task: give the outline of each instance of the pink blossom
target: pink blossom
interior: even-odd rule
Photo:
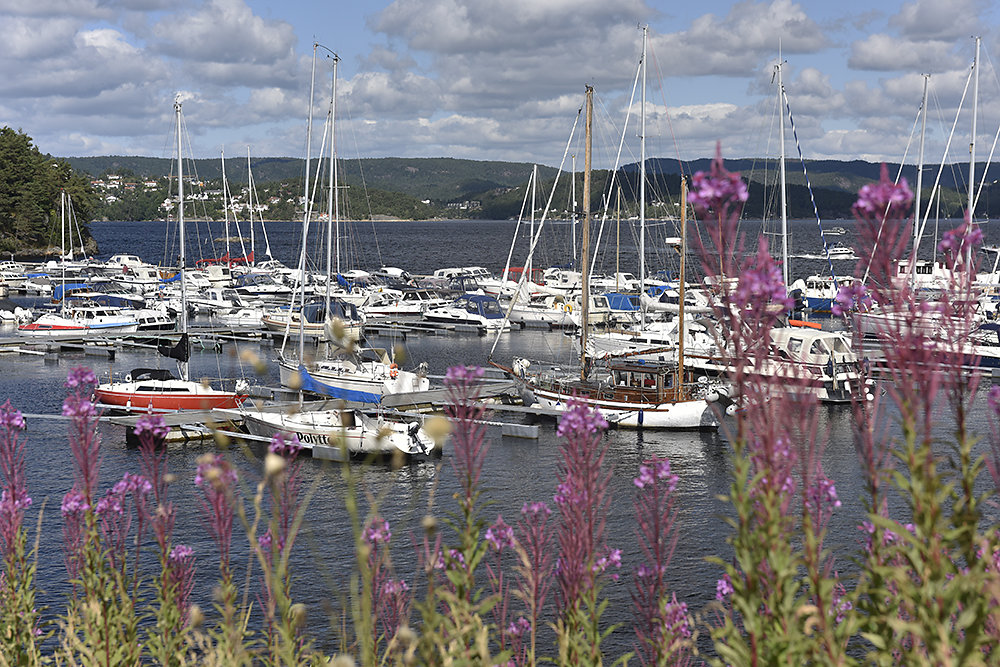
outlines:
[[[889,180],[887,166],[883,163],[881,167],[880,179],[878,183],[865,185],[860,189],[858,199],[853,207],[854,212],[862,218],[880,218],[885,215],[903,218],[908,211],[913,199],[913,195],[905,178],[900,179],[898,185]]]
[[[505,548],[512,548],[514,545],[514,539],[513,528],[504,522],[501,515],[498,515],[496,522],[488,528],[485,534],[485,539],[495,551],[501,551]]]
[[[692,204],[700,217],[711,211],[722,214],[733,204],[745,202],[748,198],[748,192],[746,184],[737,173],[728,172],[724,167],[721,155],[721,146],[717,144],[717,151],[709,172],[698,172],[693,176],[691,189],[688,193],[688,202]]]
[[[80,366],[72,369],[69,373],[65,382],[65,386],[70,389],[79,388],[87,389],[91,386],[96,384],[96,377],[91,369],[86,367]]]
[[[716,594],[715,596],[718,601],[722,602],[731,595],[734,591],[730,577],[728,573],[723,575],[723,577],[718,580],[716,586]]]
[[[391,533],[388,522],[380,517],[376,516],[372,520],[370,524],[365,530],[363,534],[363,539],[368,545],[387,544],[391,538]]]

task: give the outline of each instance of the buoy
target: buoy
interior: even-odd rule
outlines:
[[[390,363],[390,369],[389,374],[391,379],[396,379],[398,376],[398,367],[396,363]]]

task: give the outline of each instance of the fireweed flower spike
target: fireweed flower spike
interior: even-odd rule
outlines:
[[[593,618],[584,623],[581,615],[585,609],[597,610],[603,569],[595,572],[594,566],[602,556],[609,553],[605,540],[606,518],[610,498],[607,489],[611,473],[603,468],[608,444],[602,442],[606,421],[598,412],[573,399],[561,417],[557,431],[562,440],[556,499],[560,517],[557,536],[560,558],[556,579],[559,585],[558,612],[562,630],[560,641],[569,641],[581,654],[569,656],[574,660],[595,663],[601,659],[599,619]]]

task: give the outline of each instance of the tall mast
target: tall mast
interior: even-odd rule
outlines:
[[[66,210],[66,194],[64,189],[61,189],[61,248],[62,252],[60,256],[62,289],[62,298],[60,302],[60,312],[65,314],[66,296],[66,261],[65,238]]]
[[[581,275],[582,284],[581,317],[581,379],[585,381],[587,374],[586,346],[589,321],[589,254],[591,211],[591,181],[592,147],[593,97],[593,86],[586,85],[585,147],[585,156],[583,194],[583,227],[581,247],[582,258]]]
[[[975,171],[976,149],[977,116],[979,77],[979,69],[978,65],[980,54],[981,37],[975,36],[975,57],[973,65],[973,95],[972,118],[970,145],[970,156],[969,177],[968,208],[970,225],[974,221],[975,217],[974,213],[975,203]]]
[[[918,162],[916,180],[916,190],[914,200],[914,224],[913,237],[915,245],[919,232],[921,221],[920,206],[922,187],[922,177],[924,169],[924,158],[925,138],[927,111],[927,102],[929,74],[924,74],[924,79],[922,101],[921,106],[922,116],[918,155]]]
[[[250,264],[256,265],[255,242],[255,233],[253,221],[254,215],[254,186],[252,178],[251,163],[250,147],[248,144],[247,149],[248,187],[247,194],[248,210],[248,215],[250,223],[251,256],[253,259]]]
[[[180,247],[179,258],[179,268],[181,296],[180,328],[183,342],[188,328],[187,300],[185,275],[186,257],[185,225],[184,218],[184,185],[182,147],[182,105],[179,94],[175,99],[174,105],[176,120],[178,174],[178,235]],[[189,381],[189,366],[187,360],[178,362],[182,380]]]
[[[572,212],[571,217],[572,222],[571,226],[572,234],[572,258],[575,263],[577,256],[577,240],[576,235],[577,231],[576,227],[577,223],[576,178],[576,154],[572,154],[572,163],[571,196],[571,208]]]
[[[970,144],[969,188],[968,199],[968,210],[969,226],[975,223],[975,178],[976,142],[978,103],[979,73],[979,61],[980,53],[981,37],[975,36],[975,57],[973,67],[974,80],[973,85],[973,95],[972,122]],[[967,272],[972,270],[971,244],[965,244],[966,248],[965,266]],[[970,273],[969,280],[976,278]]]
[[[332,282],[332,273],[340,274],[341,270],[340,261],[340,243],[339,216],[337,212],[339,202],[336,193],[337,180],[335,135],[336,91],[337,65],[339,59],[334,53],[333,64],[330,109],[330,143],[329,166],[328,219],[327,252],[327,287],[325,297],[325,314],[329,317],[330,309]],[[333,240],[336,236],[336,267],[331,266],[331,256],[333,252]]]
[[[318,43],[313,44],[313,57],[311,73],[310,94],[308,103],[307,138],[306,146],[304,190],[305,195],[303,221],[302,240],[299,268],[300,290],[299,331],[299,364],[304,363],[305,355],[305,335],[304,331],[305,319],[305,310],[304,306],[306,283],[306,257],[307,239],[311,207],[310,184],[310,165],[312,126],[312,118],[315,82],[315,72]],[[294,308],[289,309],[289,321],[290,322]]]
[[[687,207],[686,203],[687,191],[686,179],[682,173],[681,178],[681,236],[680,259],[679,300],[678,325],[678,345],[677,390],[677,397],[684,398],[682,393],[684,378],[684,338],[685,286],[686,233]]]
[[[640,179],[639,190],[640,230],[639,242],[640,322],[640,328],[645,326],[645,309],[642,305],[641,297],[645,289],[645,232],[646,198],[646,90],[647,40],[648,26],[643,26],[642,68],[641,113],[640,136]]]
[[[779,61],[776,66],[779,112],[780,174],[781,200],[781,225],[782,247],[782,274],[784,285],[789,285],[788,245],[787,201],[786,184],[786,169],[785,160],[784,93],[782,75],[783,63],[779,56]]]

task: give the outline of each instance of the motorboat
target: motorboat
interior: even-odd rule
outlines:
[[[295,436],[304,449],[317,459],[340,461],[349,458],[412,456],[427,456],[439,451],[435,441],[425,433],[419,421],[406,422],[388,419],[381,415],[371,416],[360,410],[338,408],[330,409],[283,412],[260,410],[243,410],[227,412],[242,419],[249,434],[269,440],[279,433],[286,437]]]
[[[428,321],[442,323],[467,325],[476,327],[482,332],[510,331],[510,324],[506,319],[498,300],[494,297],[483,294],[464,294],[446,306],[426,310],[423,314],[423,318]]]

